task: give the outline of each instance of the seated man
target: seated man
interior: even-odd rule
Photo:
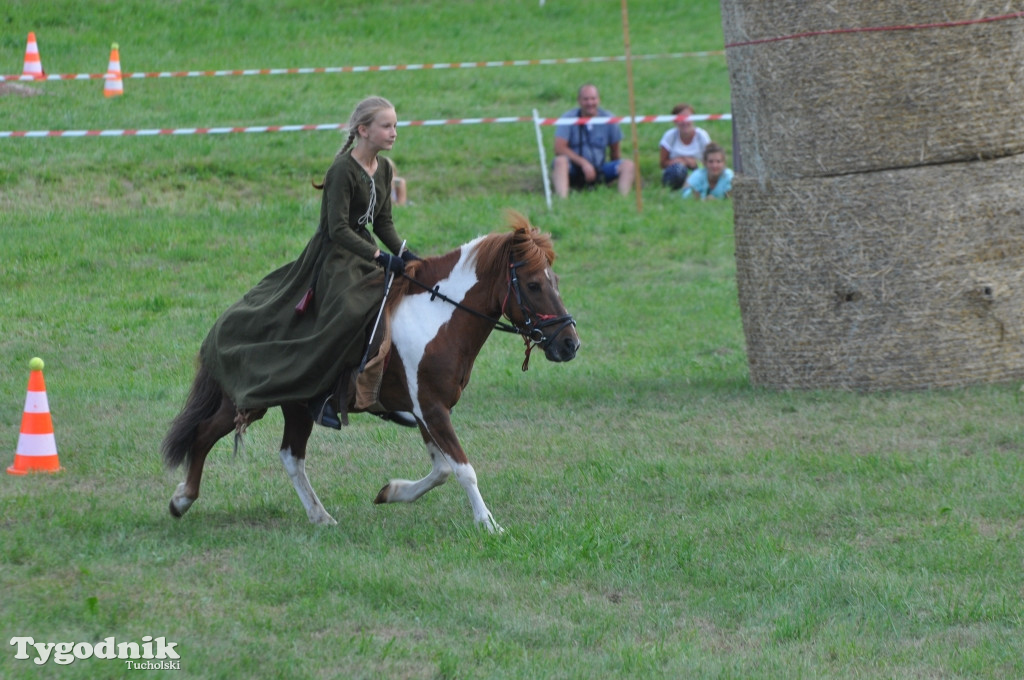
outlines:
[[[588,123],[584,124],[561,125],[556,128],[554,147],[555,153],[552,170],[552,180],[556,194],[563,198],[567,197],[570,188],[581,188],[616,182],[620,194],[627,195],[634,180],[634,165],[632,161],[620,158],[621,128],[617,123]],[[565,113],[562,118],[583,118],[613,116],[610,112],[601,109],[598,91],[595,85],[585,84],[578,91],[578,108]]]

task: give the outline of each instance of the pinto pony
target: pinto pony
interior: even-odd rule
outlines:
[[[386,410],[415,420],[432,462],[432,470],[417,482],[394,478],[377,493],[374,503],[411,502],[454,475],[468,495],[475,521],[492,532],[501,531],[479,493],[476,474],[457,438],[449,415],[468,382],[475,359],[493,329],[516,332],[526,343],[525,371],[532,348],[540,347],[551,362],[572,361],[580,345],[573,318],[567,313],[558,290],[558,278],[551,269],[555,257],[550,237],[538,231],[521,214],[509,212],[510,231],[480,237],[447,254],[410,263],[403,278],[396,279],[387,300],[392,345],[380,387],[379,402]],[[180,518],[198,497],[205,458],[216,442],[234,430],[239,437],[247,425],[263,417],[267,410],[240,411],[200,362],[188,399],[162,442],[164,461],[172,469],[184,463],[188,472],[170,500],[170,514]],[[304,403],[280,403],[285,420],[280,457],[312,524],[336,524],[311,487],[304,466],[307,442],[314,424]]]

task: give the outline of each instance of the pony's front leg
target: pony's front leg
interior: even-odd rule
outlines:
[[[374,501],[377,504],[399,502],[411,503],[419,498],[432,489],[445,483],[452,470],[451,465],[440,452],[428,445],[428,451],[431,456],[433,466],[430,473],[425,477],[415,481],[400,479],[392,479],[380,489]]]
[[[337,521],[329,514],[312,488],[305,470],[305,458],[306,446],[312,427],[312,421],[304,408],[290,405],[281,407],[285,417],[285,427],[280,452],[281,461],[305,509],[311,523],[321,525],[336,525]]]
[[[468,495],[476,524],[484,526],[491,533],[500,533],[504,531],[494,519],[487,507],[479,491],[476,474],[455,436],[446,412],[440,425],[422,424],[421,428],[433,465],[431,472],[425,477],[416,481],[398,479],[392,480],[379,491],[374,503],[401,502],[413,502],[430,490],[444,483],[450,474],[454,475]],[[447,453],[445,448],[453,453]]]
[[[468,461],[460,463],[456,461],[435,446],[430,454],[443,458],[452,468],[457,479],[467,494],[473,512],[475,524],[484,526],[490,533],[503,533],[504,529],[496,522],[486,505],[479,490],[475,471],[473,467]],[[430,444],[428,450],[434,445]]]

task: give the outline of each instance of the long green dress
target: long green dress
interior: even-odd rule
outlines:
[[[382,157],[372,178],[348,151],[336,157],[325,177],[319,228],[298,259],[269,274],[218,318],[200,349],[201,360],[239,409],[260,409],[291,402],[303,402],[333,389],[344,369],[359,365],[369,331],[384,296],[384,275],[372,258],[378,247],[367,226],[396,255],[402,246],[392,221],[390,191],[392,168]],[[295,308],[312,285],[314,289],[312,303],[300,314]]]

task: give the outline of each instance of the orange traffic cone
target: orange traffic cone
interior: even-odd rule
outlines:
[[[34,32],[29,32],[23,68],[23,77],[31,77],[36,80],[45,78]]]
[[[61,470],[57,452],[51,416],[49,410],[43,375],[43,360],[37,357],[30,360],[30,375],[21,428],[13,465],[7,468],[7,474],[23,475],[29,472],[57,472]]]
[[[104,93],[105,97],[111,97],[123,95],[123,84],[120,61],[118,43],[113,43],[107,72],[104,81]]]

